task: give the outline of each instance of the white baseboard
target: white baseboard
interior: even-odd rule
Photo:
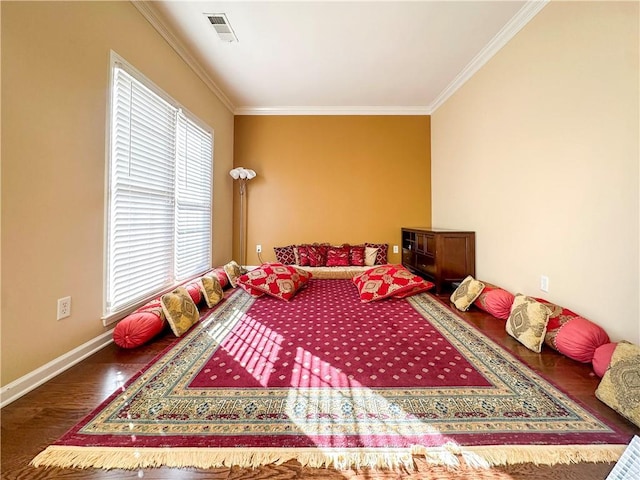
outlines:
[[[0,408],[1,408],[16,400],[54,377],[58,375],[109,344],[113,341],[112,334],[113,330],[110,330],[91,340],[35,370],[14,381],[0,389]]]

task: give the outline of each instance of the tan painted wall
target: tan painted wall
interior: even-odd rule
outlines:
[[[273,247],[298,243],[315,242],[345,243],[380,242],[399,245],[401,226],[429,225],[431,220],[430,169],[430,118],[426,116],[237,116],[235,120],[234,147],[234,165],[255,169],[258,176],[248,183],[247,217],[248,221],[247,264],[258,264],[255,244],[262,244],[264,261],[275,261]],[[400,263],[400,254],[390,254],[390,261]],[[238,234],[234,243],[234,257],[238,258]],[[235,225],[237,230],[239,209],[236,200]]]
[[[612,338],[640,342],[639,279],[639,21],[638,2],[551,2],[504,48],[432,116],[432,186],[434,223],[446,227],[470,228],[477,232],[477,277],[526,294],[545,297],[575,311],[605,327]],[[549,293],[539,291],[540,275],[549,276]]]
[[[231,257],[232,185],[227,174],[232,164],[233,116],[129,2],[2,2],[2,386],[64,354],[104,332],[100,318],[102,312],[105,175],[105,141],[110,69],[109,52],[113,49],[164,90],[214,129],[214,263],[222,263]],[[72,296],[72,316],[56,322],[56,300],[67,295]]]

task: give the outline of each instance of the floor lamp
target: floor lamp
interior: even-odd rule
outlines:
[[[250,169],[246,169],[242,167],[238,167],[231,170],[229,173],[232,178],[239,181],[240,205],[240,263],[244,266],[246,263],[246,203],[245,197],[246,193],[246,182],[252,179],[256,176],[256,172]]]

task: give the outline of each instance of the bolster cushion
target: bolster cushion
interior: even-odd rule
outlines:
[[[601,327],[586,319],[578,316],[571,319],[559,328],[555,340],[555,344],[559,352],[574,360],[584,363],[588,363],[592,361],[595,352],[597,348],[609,342],[609,337],[605,331]]]
[[[115,343],[120,347],[129,349],[143,345],[149,341],[163,330],[165,323],[162,317],[158,314],[147,311],[131,313],[118,323],[113,332],[113,338]]]

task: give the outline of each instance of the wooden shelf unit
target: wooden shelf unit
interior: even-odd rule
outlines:
[[[444,290],[451,289],[451,283],[463,280],[468,275],[475,276],[475,232],[456,230],[416,227],[418,228],[402,228],[402,264],[411,271],[432,281],[435,285],[436,293],[440,294]]]

